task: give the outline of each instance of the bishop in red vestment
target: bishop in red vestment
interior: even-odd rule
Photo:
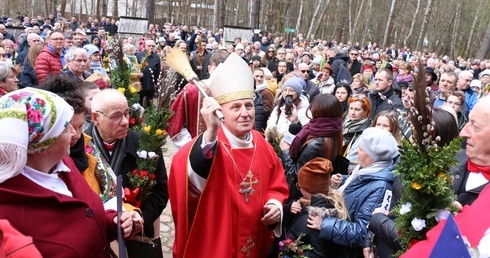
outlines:
[[[271,146],[258,132],[253,130],[255,123],[255,111],[253,103],[253,79],[251,71],[243,60],[235,54],[231,54],[229,58],[215,70],[216,74],[210,82],[210,90],[214,98],[205,98],[201,110],[207,128],[204,133],[183,147],[173,158],[169,180],[169,191],[176,231],[173,253],[175,257],[202,257],[208,255],[215,257],[265,257],[273,238],[273,232],[277,236],[281,234],[282,205],[288,194],[288,189],[281,163]],[[215,115],[215,110],[221,110],[225,118],[221,122]],[[239,74],[241,78],[229,78]]]

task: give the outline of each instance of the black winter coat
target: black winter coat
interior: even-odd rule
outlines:
[[[33,87],[37,86],[38,82],[35,70],[34,69],[26,59],[21,70],[18,85],[19,83],[19,88],[32,87]]]
[[[267,119],[268,117],[264,109],[263,100],[259,93],[255,92],[254,91],[254,96],[253,100],[255,108],[255,129],[263,134],[267,125]]]
[[[305,251],[303,255],[310,258],[347,257],[342,246],[338,245],[331,241],[320,237],[320,231],[308,228],[307,226],[308,214],[309,216],[307,209],[304,207],[301,212],[297,214],[293,224],[286,234],[286,238],[287,237],[293,240],[297,239],[302,233],[305,234],[301,240],[306,244],[312,244],[313,250],[309,251]],[[325,208],[329,209],[334,207],[329,201],[322,197],[316,196],[312,196],[310,206],[321,208]]]

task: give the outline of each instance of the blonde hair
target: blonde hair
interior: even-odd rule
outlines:
[[[323,209],[325,208],[316,209],[319,207],[314,207],[310,206],[312,200],[302,197],[299,201],[303,206],[308,206],[307,208],[309,212],[318,213],[322,213],[317,215],[321,217],[329,216],[333,216],[339,219],[345,220],[349,220],[349,215],[348,210],[346,207],[343,194],[334,188],[330,188],[328,194],[316,194],[316,196],[323,198],[329,202],[335,207],[332,209]]]

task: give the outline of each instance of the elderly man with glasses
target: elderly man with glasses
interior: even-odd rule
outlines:
[[[130,109],[126,97],[121,93],[114,89],[105,89],[96,94],[92,99],[91,108],[91,118],[93,123],[84,132],[93,138],[91,140],[100,152],[100,158],[105,159],[116,175],[122,175],[123,181],[123,187],[129,187],[128,173],[136,168],[137,151],[139,146],[139,135],[135,132],[129,129],[129,125]],[[151,237],[155,235],[153,223],[159,217],[166,205],[168,200],[167,181],[167,175],[163,159],[163,155],[159,154],[158,164],[155,172],[156,178],[156,183],[153,187],[150,194],[141,204],[140,208],[144,223],[144,232],[146,236]]]

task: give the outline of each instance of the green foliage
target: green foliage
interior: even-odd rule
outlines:
[[[397,165],[394,173],[398,176],[402,183],[402,196],[399,203],[394,210],[397,215],[395,222],[400,234],[404,250],[408,249],[414,240],[423,240],[427,231],[434,227],[437,223],[436,216],[440,210],[446,210],[453,211],[452,204],[455,199],[454,193],[451,187],[452,179],[450,167],[456,165],[457,161],[453,158],[460,149],[461,143],[461,138],[457,137],[444,147],[440,147],[436,145],[421,146],[426,150],[420,149],[419,145],[412,144],[406,139],[402,142],[401,161]],[[425,227],[418,231],[411,225],[414,218],[425,220]],[[411,203],[411,210],[401,215],[400,210],[403,204]]]

